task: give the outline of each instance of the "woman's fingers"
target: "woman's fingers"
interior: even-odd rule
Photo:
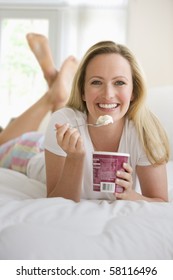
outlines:
[[[76,128],[70,128],[68,124],[61,125],[63,126],[57,125],[55,126],[57,131],[56,135],[57,137],[57,141],[60,146],[67,154],[71,154],[84,152],[83,143],[81,136],[79,132]]]

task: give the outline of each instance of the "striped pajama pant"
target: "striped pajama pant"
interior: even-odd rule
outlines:
[[[31,132],[29,132],[24,134],[19,137],[9,141],[4,144],[3,143],[0,147],[0,167],[5,168],[11,169],[22,173],[26,174],[27,166],[30,159],[35,155],[43,151],[44,150],[43,145],[44,141],[44,137],[42,133],[35,131]]]

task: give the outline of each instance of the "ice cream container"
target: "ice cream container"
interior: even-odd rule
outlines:
[[[109,152],[95,151],[97,152],[93,152],[93,189],[94,191],[105,192],[113,193],[118,192],[120,193],[124,191],[123,187],[120,186],[115,183],[116,178],[116,174],[118,170],[124,170],[123,165],[123,163],[127,163],[129,159],[130,155],[127,153],[119,153]]]

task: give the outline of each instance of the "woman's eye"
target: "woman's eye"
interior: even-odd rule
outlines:
[[[115,85],[121,86],[125,84],[125,82],[121,81],[117,81],[116,80]]]
[[[93,85],[101,85],[101,81],[97,80],[95,80],[90,83]]]

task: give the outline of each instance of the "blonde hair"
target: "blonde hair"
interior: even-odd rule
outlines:
[[[148,158],[152,164],[162,164],[169,160],[169,145],[167,136],[164,130],[156,116],[147,108],[146,103],[147,92],[146,88],[146,84],[143,73],[139,65],[131,51],[125,46],[111,41],[101,41],[91,47],[86,53],[81,61],[74,79],[72,87],[71,95],[67,104],[67,106],[78,110],[83,112],[87,112],[86,102],[83,100],[85,80],[86,70],[89,63],[95,56],[103,54],[111,54],[113,53],[118,54],[125,58],[129,63],[131,68],[133,84],[133,99],[130,104],[129,108],[126,114],[129,120],[133,120],[135,125],[141,141]]]

